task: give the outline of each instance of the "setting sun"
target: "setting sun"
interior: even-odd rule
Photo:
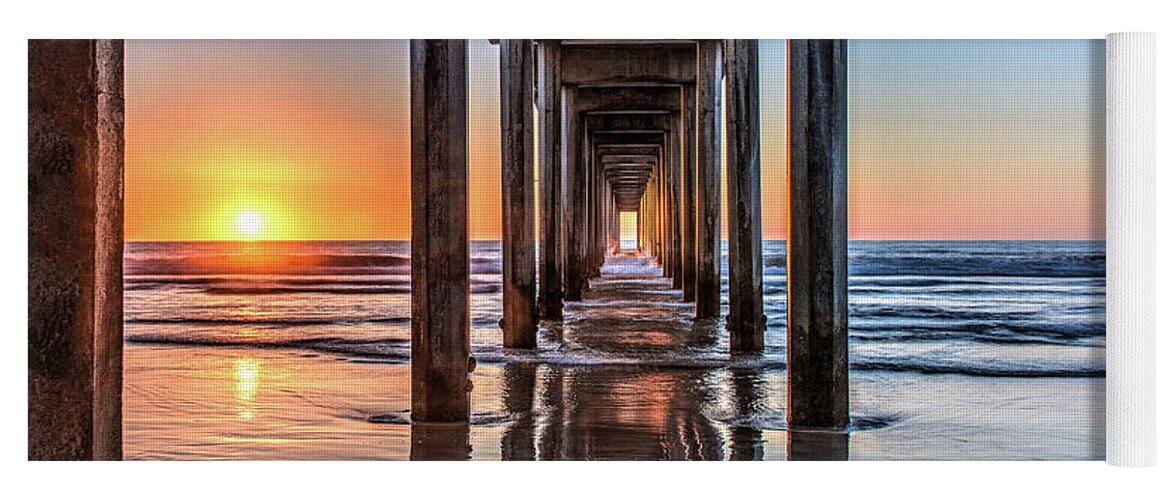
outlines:
[[[263,227],[263,220],[259,213],[252,211],[246,211],[238,214],[236,221],[236,229],[244,236],[250,238],[257,236]]]

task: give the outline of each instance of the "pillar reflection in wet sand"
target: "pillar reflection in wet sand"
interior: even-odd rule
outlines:
[[[742,368],[731,368],[732,395],[735,414],[738,418],[746,418],[758,412],[764,400],[764,385],[760,369]],[[752,426],[730,426],[730,460],[739,461],[751,461],[764,460],[764,448],[761,428]]]
[[[536,458],[534,426],[534,392],[536,379],[537,363],[509,363],[504,366],[503,375],[505,390],[503,398],[504,413],[513,419],[501,437],[501,459],[506,460],[532,460]]]
[[[410,460],[415,461],[465,461],[471,459],[472,448],[469,441],[470,427],[467,422],[435,423],[414,422],[411,427],[411,441]]]
[[[563,458],[564,426],[564,368],[557,366],[546,366],[541,376],[541,383],[542,389],[539,400],[542,412],[546,417],[536,429],[538,454],[539,460],[554,460]]]
[[[791,461],[845,461],[849,459],[849,434],[843,431],[804,431],[788,430],[787,459]]]

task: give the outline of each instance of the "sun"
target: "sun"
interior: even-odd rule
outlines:
[[[246,237],[251,238],[257,236],[263,228],[264,222],[262,218],[258,212],[249,210],[242,212],[236,217],[236,227],[239,232]]]

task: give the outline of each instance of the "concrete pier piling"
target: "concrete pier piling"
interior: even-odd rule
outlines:
[[[682,100],[682,200],[681,236],[682,240],[682,268],[683,278],[682,282],[683,298],[684,302],[694,302],[696,297],[697,275],[697,263],[696,244],[697,240],[696,221],[696,124],[696,88],[694,83],[683,85],[681,90]]]
[[[563,175],[565,190],[563,194],[564,231],[565,241],[564,301],[580,301],[585,284],[585,264],[584,260],[586,199],[586,177],[582,163],[584,130],[582,116],[575,107],[575,90],[564,86],[562,96],[564,132]]]
[[[697,260],[696,319],[715,319],[720,315],[721,275],[721,236],[720,223],[721,195],[722,85],[722,43],[717,40],[702,40],[698,43],[696,93],[697,97],[696,196],[696,250]]]
[[[562,215],[561,139],[562,117],[561,90],[561,47],[558,41],[544,40],[538,43],[538,78],[540,194],[540,250],[538,300],[541,318],[558,321],[562,319],[563,298],[562,279],[562,237],[561,233]]]
[[[849,424],[847,242],[847,79],[846,40],[793,40],[789,42],[790,184],[790,211],[787,244],[788,266],[788,420],[791,428],[846,429]]]
[[[123,132],[124,128],[123,69],[123,43],[119,40],[30,40],[28,45],[29,67],[29,151],[28,242],[29,259],[28,458],[32,460],[120,460],[122,456],[122,368]]]
[[[530,40],[501,40],[500,55],[502,194],[502,254],[503,308],[502,327],[504,334],[504,346],[511,348],[535,348],[538,316],[536,300],[536,275],[533,119],[534,91],[534,60],[533,45]]]
[[[684,271],[683,273],[682,230],[681,220],[683,216],[681,199],[682,195],[682,160],[681,156],[682,142],[681,124],[678,119],[679,114],[675,113],[670,121],[670,131],[667,139],[668,145],[668,169],[670,181],[669,197],[670,243],[671,254],[670,265],[670,272],[672,279],[672,288],[681,290],[683,286]]]
[[[729,312],[726,325],[729,332],[732,351],[762,352],[764,348],[764,334],[766,326],[763,305],[761,202],[761,180],[758,45],[756,40],[727,40],[724,47],[727,102],[727,131],[728,147],[727,162],[729,293]]]
[[[470,407],[468,374],[470,362],[469,259],[467,191],[468,179],[467,133],[467,42],[463,40],[412,40],[410,44],[411,94],[412,290],[411,352],[412,396],[412,421],[417,422],[459,422],[468,420]]]

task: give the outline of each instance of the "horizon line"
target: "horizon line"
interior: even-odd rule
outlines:
[[[298,239],[250,240],[216,239],[124,239],[122,243],[271,243],[346,242],[410,242],[411,238],[401,239]],[[851,242],[1105,242],[1106,238],[1091,238],[1087,239],[1069,238],[1047,238],[1031,239],[1009,238],[964,238],[950,239],[928,238],[923,239],[905,238],[884,239],[880,238],[858,238],[847,240]],[[503,241],[499,238],[491,239],[477,239],[469,238],[469,242],[492,242]],[[787,239],[762,239],[762,242],[787,242]],[[727,238],[721,238],[721,242],[727,242]]]

